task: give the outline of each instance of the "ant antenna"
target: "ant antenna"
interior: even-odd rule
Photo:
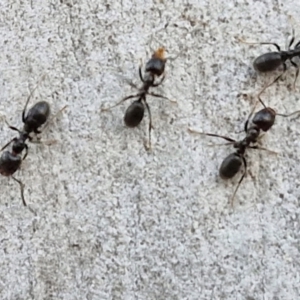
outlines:
[[[300,110],[293,112],[289,114],[285,114],[277,113],[275,111],[276,116],[287,117],[289,117],[296,114],[300,113]],[[269,109],[271,109],[267,107],[261,99],[262,98],[258,97],[259,101],[264,107],[264,108]]]
[[[264,103],[260,97],[260,93],[258,96],[259,103],[260,102],[264,107],[265,108],[267,109],[267,107]]]
[[[43,74],[38,82],[34,88],[30,93],[28,97],[24,108],[22,114],[22,119],[24,123],[25,117],[25,113],[29,102],[34,92],[38,87],[42,80],[44,80],[44,78],[45,78],[47,74],[45,74],[47,73]]]

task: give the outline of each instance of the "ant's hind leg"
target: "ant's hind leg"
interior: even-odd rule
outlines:
[[[42,130],[37,130],[39,129],[34,130],[34,132],[37,136],[37,134],[41,134],[42,132],[43,131],[57,118],[59,114],[63,112],[68,106],[69,105],[66,105],[57,112],[55,114],[43,127]],[[29,137],[29,138],[32,143],[32,138]],[[37,137],[38,140],[40,140],[40,137]]]
[[[148,92],[147,94],[152,96],[164,99],[169,101],[173,103],[177,103],[177,101],[176,100],[172,100],[172,99],[166,97],[159,94],[153,93]]]
[[[283,63],[284,70],[283,71],[279,76],[274,79],[276,80],[274,80],[268,84],[262,89],[258,95],[258,97],[269,87],[271,86],[279,80],[285,73],[287,69],[286,63]]]
[[[19,180],[17,179],[13,176],[11,176],[13,179],[14,180],[20,185],[21,194],[21,198],[24,206],[27,206],[24,195],[24,189],[25,185]]]
[[[288,46],[288,50],[290,50],[291,47],[294,42],[295,38],[295,31],[293,27],[292,32],[292,37],[290,41]]]
[[[35,140],[31,139],[30,142],[34,144],[41,144],[45,145],[50,146],[57,143],[57,140],[41,140],[41,138],[40,137],[36,137],[36,139]],[[23,160],[25,158],[24,156]]]
[[[289,117],[293,115],[298,114],[300,113],[300,110],[296,111],[295,111],[291,113],[287,114],[276,113],[276,116],[287,117]]]
[[[237,186],[230,200],[231,207],[233,207],[233,205],[234,199],[239,187],[241,184],[246,174],[247,170],[247,163],[245,158],[243,156],[242,158],[244,166],[244,171],[242,176],[239,181]]]
[[[276,152],[263,147],[257,146],[249,146],[249,148],[254,149],[266,151],[271,154],[276,155],[278,155],[278,153]]]
[[[132,95],[124,98],[114,105],[110,107],[100,109],[102,110],[100,111],[107,111],[119,105],[125,101],[130,99],[139,97],[141,95],[139,94],[135,94],[137,95]]]
[[[299,73],[299,67],[294,61],[290,60],[290,61],[292,65],[292,66],[296,68],[296,72],[294,81],[293,86],[294,91],[295,89],[296,83]]]
[[[228,138],[230,137],[215,134],[200,132],[201,131],[197,131],[191,128],[188,128],[188,131],[192,133],[196,133],[198,134],[210,136],[214,137],[218,137],[223,139],[231,143],[231,144],[237,141],[233,140],[235,139]]]
[[[151,137],[152,121],[152,117],[150,108],[147,102],[145,100],[144,103],[147,109],[149,116],[149,125],[148,129],[149,139],[149,146],[147,147],[149,151],[151,148]]]

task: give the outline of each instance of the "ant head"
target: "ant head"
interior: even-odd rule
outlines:
[[[274,124],[276,115],[276,113],[272,108],[268,107],[265,108],[257,112],[254,116],[252,120],[252,123],[258,126],[258,128],[264,131],[265,132],[269,130]]]
[[[161,60],[166,60],[165,55],[166,49],[163,47],[159,47],[154,53],[152,56],[154,58],[160,59]]]

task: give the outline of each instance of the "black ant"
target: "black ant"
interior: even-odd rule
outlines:
[[[282,51],[278,44],[274,43],[266,42],[262,42],[254,43],[248,42],[238,39],[241,43],[256,45],[254,44],[267,45],[272,45],[276,47],[277,51],[273,52],[268,52],[261,55],[256,58],[253,63],[253,66],[256,71],[264,73],[275,71],[277,69],[281,66],[283,66],[283,72],[273,81],[263,88],[263,90],[259,93],[261,94],[265,89],[273,84],[279,80],[283,75],[287,69],[286,61],[290,61],[292,65],[297,69],[296,72],[294,82],[294,89],[299,73],[299,67],[292,59],[295,57],[300,56],[300,40],[294,47],[294,49],[291,49],[293,43],[295,39],[294,36],[294,29],[293,31],[293,35],[290,41],[287,51]]]
[[[21,196],[24,207],[27,205],[25,201],[24,194],[24,184],[20,180],[16,179],[13,175],[20,167],[22,162],[26,157],[28,153],[28,146],[26,142],[28,138],[31,142],[33,138],[29,135],[33,132],[38,135],[41,131],[37,129],[44,124],[48,119],[50,112],[50,105],[45,101],[40,101],[30,108],[26,115],[26,110],[30,99],[33,93],[36,88],[30,93],[27,99],[25,106],[22,113],[22,120],[24,124],[22,131],[8,124],[9,128],[19,133],[19,137],[14,138],[4,146],[2,147],[1,151],[8,147],[12,143],[13,143],[11,152],[7,151],[3,152],[0,158],[0,174],[4,176],[10,176],[20,185],[21,191]],[[25,153],[23,157],[20,156],[25,149]]]
[[[233,207],[233,200],[238,189],[244,178],[246,174],[247,168],[247,163],[245,157],[245,153],[247,148],[257,149],[264,150],[274,153],[274,152],[262,147],[255,145],[261,137],[260,131],[266,132],[271,129],[274,124],[276,115],[278,116],[287,117],[300,112],[300,111],[296,111],[290,114],[279,114],[275,112],[275,110],[270,107],[267,107],[259,97],[259,102],[265,107],[254,114],[249,127],[249,122],[254,112],[255,106],[250,114],[244,125],[244,129],[246,136],[243,140],[237,141],[229,137],[216,134],[198,132],[190,128],[189,129],[190,132],[197,133],[209,136],[222,138],[229,142],[228,145],[232,143],[236,151],[228,155],[223,161],[221,165],[219,170],[219,174],[222,179],[230,179],[234,177],[239,171],[242,165],[244,166],[244,170],[242,175],[234,192],[231,198],[231,204]]]
[[[144,75],[143,77],[141,64],[139,67],[139,76],[144,85],[139,88],[131,82],[127,82],[132,86],[140,91],[136,94],[125,97],[116,104],[112,106],[107,108],[103,108],[102,111],[106,111],[111,109],[119,105],[123,102],[130,99],[135,98],[139,98],[131,104],[127,109],[124,116],[124,120],[125,124],[129,127],[135,127],[139,125],[142,120],[144,116],[145,106],[147,110],[149,115],[149,145],[151,148],[151,138],[152,120],[150,108],[146,100],[146,95],[150,95],[156,97],[168,100],[174,102],[168,98],[162,95],[151,92],[148,91],[152,87],[157,87],[162,84],[165,78],[165,66],[167,59],[165,56],[165,48],[161,47],[153,53],[153,54],[146,64],[145,69]],[[162,76],[159,82],[155,82],[156,78]]]

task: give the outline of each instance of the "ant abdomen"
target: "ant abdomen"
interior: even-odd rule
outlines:
[[[124,120],[125,124],[129,127],[135,127],[139,125],[142,120],[144,116],[144,111],[145,109],[143,103],[139,100],[135,101],[127,108],[127,109],[125,113]]]
[[[283,62],[283,58],[281,52],[270,52],[261,55],[254,60],[253,65],[256,70],[260,72],[270,72],[275,70],[280,66],[281,66]]]
[[[239,153],[235,152],[226,157],[223,161],[220,167],[219,172],[221,178],[224,179],[228,179],[232,178],[237,174],[241,167],[242,163],[242,159]]]
[[[0,174],[4,176],[10,176],[14,174],[20,167],[22,159],[21,158],[19,155],[15,155],[12,153],[8,151],[4,151],[1,156],[0,159]]]

